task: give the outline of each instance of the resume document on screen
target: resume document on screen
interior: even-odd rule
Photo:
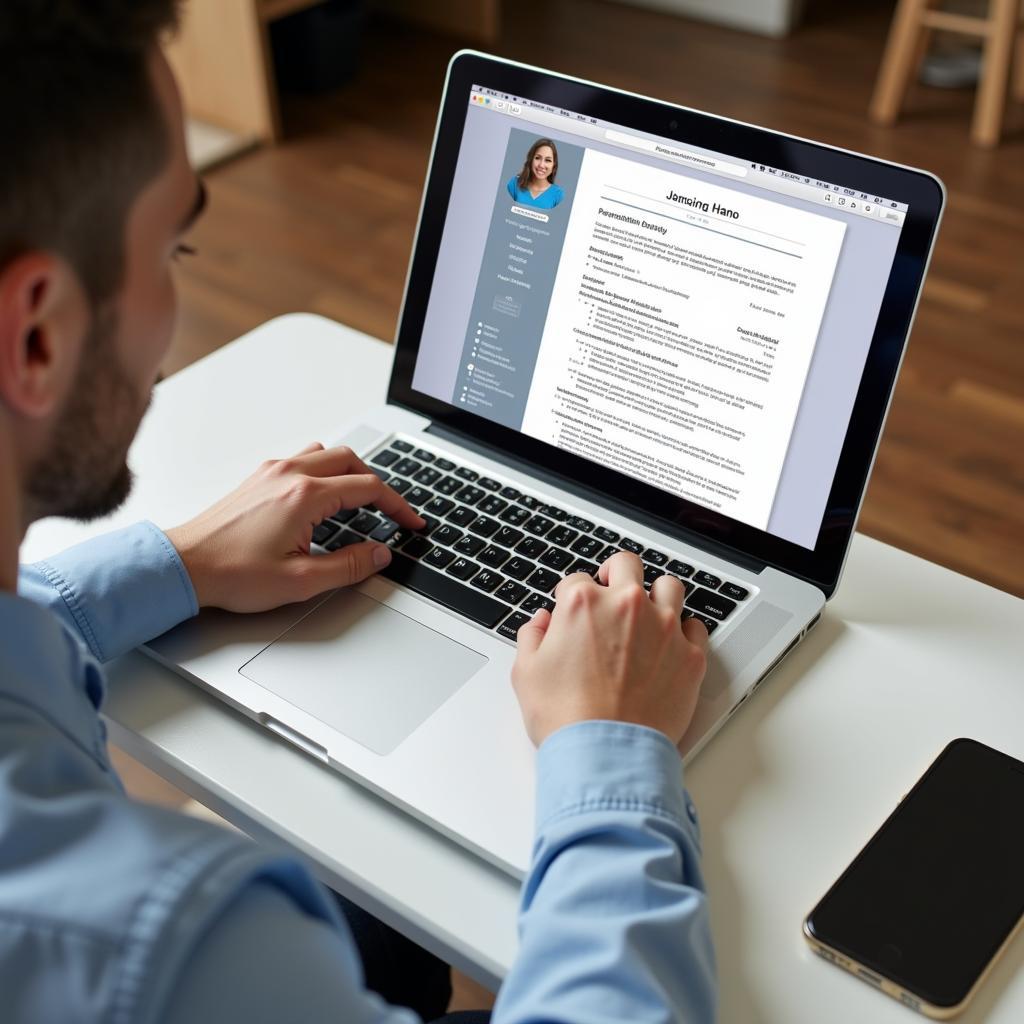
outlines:
[[[844,223],[672,172],[591,150],[582,161],[521,424],[523,432],[765,530],[767,525],[845,233]]]

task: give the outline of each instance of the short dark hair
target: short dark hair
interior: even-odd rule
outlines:
[[[92,303],[97,306],[117,292],[124,275],[124,230],[128,213],[140,190],[164,168],[169,155],[169,139],[147,63],[162,34],[177,26],[178,0],[0,0],[0,136],[5,154],[0,162],[0,270],[24,252],[41,249],[61,254],[77,272]]]

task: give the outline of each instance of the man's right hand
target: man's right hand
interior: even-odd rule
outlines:
[[[621,551],[601,565],[599,582],[580,572],[567,577],[557,586],[555,613],[541,611],[518,631],[518,653],[511,676],[530,737],[537,746],[559,728],[579,721],[601,719],[629,722],[658,729],[677,745],[692,719],[706,667],[707,630],[696,618],[679,622],[685,593],[682,582],[669,575],[659,577],[648,594],[643,587],[643,565],[636,555]]]

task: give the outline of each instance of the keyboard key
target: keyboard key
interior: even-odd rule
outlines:
[[[483,539],[469,535],[465,535],[458,543],[454,545],[455,550],[462,555],[473,557],[487,545]]]
[[[448,498],[435,496],[427,504],[423,506],[423,512],[439,516],[444,516],[455,507],[455,502]]]
[[[661,552],[654,549],[648,548],[641,555],[643,561],[649,564],[659,566],[664,566],[668,560],[668,556]]]
[[[500,635],[513,640],[517,639],[517,635],[520,628],[530,620],[530,616],[519,612],[513,612],[498,628],[496,632]]]
[[[434,532],[432,536],[434,543],[448,546],[452,546],[461,539],[463,535],[462,531],[446,523],[438,527]]]
[[[518,500],[521,505],[531,510],[535,510],[543,504],[540,500],[532,496],[523,494]]]
[[[359,513],[360,508],[352,508],[348,509],[341,509],[329,517],[332,521],[342,525],[347,523]]]
[[[562,549],[552,547],[548,549],[540,559],[541,564],[555,570],[563,570],[575,561],[575,556],[569,552]]]
[[[521,493],[515,488],[511,486],[504,486],[500,492],[500,496],[506,499],[513,501],[519,498]]]
[[[571,547],[572,551],[581,556],[589,558],[593,558],[602,550],[604,546],[601,541],[594,537],[582,536]]]
[[[435,460],[434,464],[438,469],[444,472],[450,472],[456,468],[455,463],[448,459],[439,457]]]
[[[716,620],[703,615],[694,613],[689,610],[684,610],[683,619],[690,618],[694,618],[700,620],[705,626],[709,635],[716,629],[719,624]]]
[[[468,505],[473,505],[483,497],[486,492],[480,488],[469,484],[467,484],[455,495],[456,499]]]
[[[499,518],[504,522],[509,523],[514,526],[522,526],[531,516],[530,510],[517,506],[511,506],[500,514]]]
[[[536,593],[531,593],[523,602],[520,607],[523,612],[531,615],[542,608],[551,611],[555,608],[555,602],[551,599]]]
[[[408,453],[414,450],[414,445],[406,441],[398,439],[398,440],[393,441],[390,447],[395,450],[402,453]]]
[[[433,462],[435,458],[434,454],[424,449],[420,448],[415,451],[413,457],[422,461],[423,462]]]
[[[670,560],[665,568],[671,573],[680,577],[689,578],[692,574],[694,570],[692,566],[679,560]]]
[[[587,561],[583,559],[577,559],[567,570],[566,575],[570,575],[574,573],[581,572],[591,576],[595,576],[599,567],[595,563]]]
[[[483,564],[491,568],[496,568],[500,566],[510,558],[511,552],[507,549],[492,544],[487,546],[477,557]]]
[[[467,526],[474,521],[477,515],[474,510],[465,506],[457,506],[453,511],[448,514],[446,518],[448,522],[458,526]]]
[[[440,521],[434,517],[425,514],[420,517],[424,520],[424,527],[416,531],[419,534],[425,536],[430,536],[436,528],[440,525]]]
[[[464,480],[473,481],[477,480],[479,474],[475,471],[466,467],[458,467],[455,471],[456,475]]]
[[[433,545],[431,541],[419,535],[413,535],[401,548],[403,554],[411,558],[417,559],[420,558],[432,549]]]
[[[693,577],[693,581],[701,586],[716,589],[720,586],[723,581],[716,576],[705,571],[697,571]]]
[[[514,556],[504,565],[503,570],[507,576],[517,580],[523,580],[533,572],[536,568],[535,563],[519,556]]]
[[[481,514],[474,522],[470,524],[469,530],[478,536],[489,537],[498,530],[500,526],[499,522]]]
[[[594,530],[594,524],[590,521],[578,516],[572,515],[566,521],[566,525],[584,533],[588,533]]]
[[[324,545],[326,541],[336,533],[338,529],[338,525],[328,520],[317,525],[314,529],[312,535],[312,542],[320,546]]]
[[[616,554],[622,549],[620,549],[613,545],[609,544],[600,552],[595,556],[595,560],[600,564],[604,562],[614,554]]]
[[[348,529],[343,529],[328,541],[324,546],[329,551],[333,551],[354,544],[363,542],[364,538]]]
[[[370,466],[371,470],[383,483],[388,483],[391,478],[391,474],[382,469]]]
[[[478,485],[486,490],[494,492],[499,491],[502,485],[497,481],[492,478],[482,477],[477,480]]]
[[[410,481],[396,477],[392,477],[389,482],[389,486],[398,494],[403,495],[413,486]]]
[[[645,588],[649,589],[657,579],[666,574],[663,569],[653,565],[644,565],[644,584]]]
[[[538,511],[542,514],[558,522],[565,522],[569,517],[569,513],[559,507],[551,505],[543,505]]]
[[[506,580],[496,592],[494,596],[513,605],[518,604],[529,592],[528,588],[512,580]]]
[[[636,541],[624,537],[619,539],[618,543],[620,548],[639,555],[644,549],[645,546]]]
[[[464,486],[463,482],[456,477],[448,475],[434,485],[434,489],[438,492],[446,496],[452,496]]]
[[[492,540],[497,544],[512,548],[522,540],[524,536],[523,532],[508,526],[503,526],[493,535]]]
[[[521,554],[534,559],[539,558],[542,553],[546,550],[548,545],[536,538],[528,537],[515,546],[516,553]]]
[[[609,529],[602,526],[598,526],[594,528],[594,535],[600,539],[610,544],[615,544],[619,539],[619,534]]]
[[[393,557],[390,564],[381,571],[381,575],[406,586],[417,593],[437,601],[452,610],[487,628],[492,628],[509,614],[509,606],[487,595],[458,583],[454,579],[434,571],[423,564],[400,556]]]
[[[399,453],[391,450],[385,450],[375,455],[370,461],[372,465],[377,465],[383,467],[388,467],[400,459]]]
[[[558,574],[549,570],[542,568],[537,568],[525,582],[529,585],[542,592],[550,592],[562,578]]]
[[[546,539],[550,543],[562,547],[566,547],[579,536],[578,531],[572,529],[567,525],[560,525],[551,530]]]
[[[370,533],[370,539],[381,542],[388,542],[401,530],[399,524],[389,519],[385,518],[377,528]]]
[[[471,585],[487,593],[491,593],[495,590],[504,582],[504,578],[496,572],[488,568],[484,568],[470,581]]]
[[[742,601],[749,595],[749,591],[745,588],[730,582],[724,582],[719,589],[719,592],[727,597],[737,601]]]
[[[696,589],[686,597],[686,606],[696,613],[712,616],[717,619],[724,619],[736,608],[736,603],[728,598],[705,589]]]
[[[375,515],[364,511],[351,520],[349,524],[350,528],[361,533],[366,534],[370,533],[379,525],[380,521]]]
[[[413,479],[417,482],[429,486],[433,484],[443,476],[440,471],[433,467],[428,466],[416,473]]]
[[[410,504],[416,506],[422,505],[431,499],[432,495],[430,491],[421,486],[415,486],[405,494],[405,500]]]
[[[433,547],[423,559],[424,563],[435,567],[442,570],[458,557],[451,551],[438,547]]]
[[[492,494],[482,500],[477,506],[478,510],[489,515],[497,515],[507,507],[508,503],[496,495]]]
[[[550,530],[554,525],[554,521],[541,515],[534,515],[525,525],[525,530],[537,536],[542,536]]]
[[[480,566],[466,558],[458,556],[448,569],[448,572],[459,579],[464,580],[468,580],[480,570]]]
[[[394,464],[392,468],[394,472],[404,476],[411,476],[420,471],[422,464],[410,458],[404,458]]]

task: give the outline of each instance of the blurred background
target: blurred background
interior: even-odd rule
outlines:
[[[948,187],[947,211],[860,523],[863,532],[1021,596],[1024,591],[1024,112],[1015,95],[1024,91],[1024,61],[1019,41],[995,144],[972,142],[981,37],[934,30],[908,57],[909,86],[896,124],[885,126],[868,117],[896,7],[893,0],[843,4],[819,0],[518,0],[459,0],[431,5],[393,0],[189,0],[182,36],[170,47],[195,124],[194,143],[213,201],[193,236],[200,253],[180,265],[181,323],[164,371],[172,373],[267,319],[293,310],[317,312],[389,341],[393,338],[446,65],[455,50],[466,46],[933,171]],[[1001,0],[946,4],[956,17],[991,17]]]

